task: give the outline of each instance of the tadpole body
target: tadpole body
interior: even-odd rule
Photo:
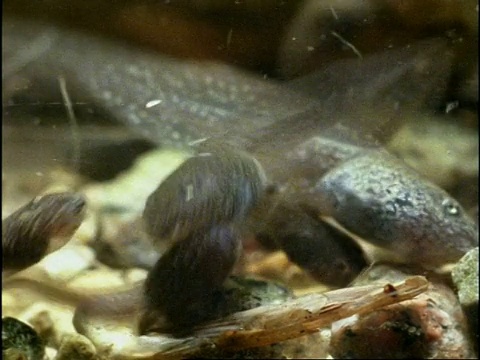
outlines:
[[[139,333],[144,333],[159,325],[162,318],[166,320],[164,327],[176,330],[187,329],[195,325],[215,317],[219,312],[222,306],[222,299],[220,290],[224,282],[230,274],[238,257],[241,243],[239,231],[232,226],[224,225],[219,225],[206,230],[196,231],[186,238],[174,244],[158,261],[154,267],[149,273],[144,286],[145,303],[144,315],[139,325]]]
[[[235,151],[226,144],[208,143],[200,145],[197,155],[187,160],[168,177],[148,198],[143,215],[143,220],[148,233],[156,241],[167,239],[173,240],[173,245],[157,262],[153,269],[149,272],[144,288],[144,310],[139,323],[139,329],[141,333],[164,327],[170,328],[174,331],[187,329],[218,315],[223,305],[221,291],[224,282],[230,274],[238,258],[241,242],[242,226],[252,207],[254,207],[263,193],[265,182],[263,171],[255,159],[246,154]]]
[[[266,217],[261,219],[257,229],[257,236],[271,244],[275,244],[277,248],[285,252],[290,260],[300,266],[321,283],[337,287],[347,286],[368,264],[362,250],[356,242],[319,218],[318,214],[302,207],[282,201],[274,205]]]

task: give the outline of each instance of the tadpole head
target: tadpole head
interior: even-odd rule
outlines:
[[[7,217],[3,222],[2,236],[3,258],[4,262],[3,269],[19,270],[30,266],[39,261],[45,256],[63,246],[72,236],[84,219],[86,202],[83,196],[77,193],[66,192],[62,193],[54,193],[41,196],[34,199]]]
[[[398,159],[384,152],[367,152],[346,162],[329,172],[320,180],[315,189],[321,210],[325,215],[330,216],[347,229],[373,244],[389,251],[396,261],[429,266],[438,266],[459,260],[468,250],[478,246],[478,230],[476,225],[457,201],[446,192],[422,177]]]
[[[203,149],[195,156],[187,160],[159,185],[157,189],[148,197],[143,214],[143,219],[148,233],[154,239],[181,239],[188,236],[198,228],[207,229],[217,224],[242,221],[263,194],[265,183],[265,177],[259,164],[255,159],[244,153],[225,145],[215,145]]]

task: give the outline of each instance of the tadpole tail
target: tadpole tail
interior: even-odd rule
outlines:
[[[374,131],[380,134],[394,128],[393,121],[403,123],[402,117],[406,110],[417,109],[426,99],[437,98],[445,88],[449,74],[452,57],[444,40],[431,40],[366,56],[354,62],[338,62],[319,72],[297,80],[290,85],[250,74],[225,64],[179,60],[131,46],[124,43],[41,23],[5,18],[3,25],[3,42],[2,53],[4,68],[2,83],[7,98],[25,87],[25,79],[30,90],[35,89],[43,96],[49,91],[44,82],[50,83],[51,90],[59,97],[58,76],[64,77],[70,93],[78,99],[87,99],[115,119],[122,122],[154,142],[177,147],[204,137],[217,137],[243,140],[248,139],[254,144],[275,144],[281,137],[293,135],[293,142],[321,131],[339,122],[365,133]]]

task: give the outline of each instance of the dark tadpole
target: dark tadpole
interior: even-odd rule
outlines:
[[[240,245],[240,236],[235,227],[227,225],[217,225],[206,231],[193,232],[189,237],[174,244],[170,250],[161,257],[146,279],[144,295],[144,310],[139,325],[140,334],[163,327],[169,328],[173,332],[190,328],[195,325],[218,316],[223,305],[221,291],[222,285],[231,272],[239,255]],[[165,322],[161,324],[163,318]]]
[[[367,265],[367,261],[361,248],[355,241],[320,219],[315,212],[297,205],[281,202],[274,205],[265,219],[260,220],[261,224],[256,226],[257,232],[256,237],[261,239],[260,241],[284,251],[290,260],[304,269],[318,281],[331,286],[340,287],[348,285]]]
[[[173,245],[158,261],[149,274],[145,283],[145,309],[140,320],[139,328],[141,333],[167,326],[175,330],[188,329],[195,325],[219,315],[224,304],[222,288],[224,282],[231,272],[238,257],[243,231],[243,224],[250,211],[257,203],[263,194],[265,186],[265,176],[257,161],[246,153],[240,152],[226,144],[212,141],[207,141],[197,145],[197,154],[186,161],[169,176],[148,198],[143,214],[143,220],[147,231],[153,240],[160,241],[166,239],[173,241]]]
[[[185,161],[179,168],[163,181],[147,200],[143,216],[147,232],[155,239],[163,239],[168,238],[181,239],[199,229],[207,229],[216,224],[241,221],[248,213],[262,195],[264,190],[265,178],[263,171],[257,161],[249,155],[224,144],[208,143],[200,146],[195,156]]]
[[[63,246],[71,237],[83,221],[86,202],[81,194],[66,192],[49,194],[35,198],[3,220],[2,225],[2,257],[3,261],[2,270],[8,272],[22,270],[38,262],[45,256]]]
[[[19,359],[40,360],[44,359],[45,353],[45,344],[41,337],[37,334],[35,330],[28,325],[12,317],[4,317],[2,320],[2,358],[11,359]]]
[[[81,141],[78,154],[74,153],[73,149],[67,151],[67,165],[81,175],[86,177],[94,181],[104,181],[111,180],[121,172],[130,168],[139,155],[155,148],[155,145],[146,140],[137,138],[132,139],[114,140],[109,141],[104,139],[98,140],[94,140],[86,139]]]

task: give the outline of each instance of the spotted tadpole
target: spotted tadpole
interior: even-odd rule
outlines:
[[[333,217],[347,229],[372,243],[394,254],[394,260],[404,263],[414,263],[432,267],[459,260],[469,250],[478,245],[478,229],[459,204],[443,190],[422,178],[405,164],[386,152],[378,151],[365,151],[331,170],[316,185],[316,204],[320,204],[320,212]]]
[[[4,65],[2,79],[5,99],[16,93],[37,90],[37,95],[58,92],[58,77],[65,77],[71,97],[90,101],[113,118],[125,124],[158,144],[180,146],[204,137],[220,137],[243,142],[248,138],[253,143],[282,143],[279,136],[288,136],[290,140],[301,141],[312,134],[340,121],[347,122],[367,133],[379,128],[384,131],[397,127],[392,124],[409,109],[416,109],[428,99],[440,97],[446,87],[452,56],[445,42],[439,39],[389,51],[327,68],[319,80],[315,76],[296,80],[291,86],[245,72],[225,64],[179,60],[128,45],[119,40],[115,41],[66,29],[53,25],[5,17],[2,26],[2,56]],[[309,88],[308,94],[302,93],[297,89]],[[379,117],[372,109],[382,110]],[[274,124],[276,130],[269,129]]]

